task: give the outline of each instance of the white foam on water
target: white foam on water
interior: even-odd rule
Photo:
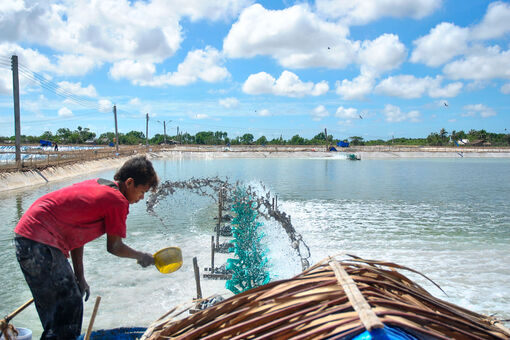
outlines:
[[[496,316],[502,319],[510,319],[510,289],[510,266],[510,253],[505,242],[495,242],[494,235],[498,226],[504,227],[505,221],[500,221],[503,225],[497,224],[491,228],[482,229],[472,223],[480,217],[466,214],[464,210],[458,210],[456,205],[440,208],[424,203],[410,204],[403,202],[361,201],[349,201],[345,200],[331,201],[313,200],[280,202],[283,211],[291,215],[294,226],[311,248],[312,263],[339,253],[349,253],[363,258],[393,262],[417,270],[436,282],[448,295],[444,294],[426,279],[410,272],[404,274],[419,283],[435,296],[479,313]]]

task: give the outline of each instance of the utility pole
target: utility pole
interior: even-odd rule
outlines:
[[[166,121],[163,121],[164,131],[164,142],[165,146],[167,144],[166,133]]]
[[[164,128],[164,142],[165,146],[167,144],[166,131],[166,121],[161,122],[161,121],[158,120],[157,122],[162,123]],[[171,120],[168,121],[169,123],[173,121]]]
[[[17,169],[21,168],[21,142],[20,135],[21,137],[20,128],[20,115],[19,92],[18,64],[18,58],[16,55],[12,55],[11,62],[12,66],[13,84],[14,113],[15,133],[15,158]]]
[[[179,129],[179,126],[177,126],[176,131],[177,129],[177,134],[176,135],[180,143]]]
[[[327,128],[325,128],[324,131],[325,131],[326,147],[326,151],[329,151],[329,145],[327,132]]]
[[[148,152],[149,147],[148,136],[148,129],[149,119],[149,115],[150,114],[146,113],[146,148]]]
[[[118,133],[117,116],[116,105],[114,105],[113,108],[114,117],[115,125],[115,140],[116,152],[118,155],[119,149],[119,144]]]

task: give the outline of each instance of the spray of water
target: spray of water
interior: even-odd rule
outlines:
[[[147,211],[155,216],[164,224],[163,219],[156,213],[154,208],[161,202],[169,199],[178,190],[185,190],[200,196],[211,198],[214,202],[218,201],[218,193],[221,192],[223,196],[223,202],[231,206],[236,203],[234,196],[235,190],[241,186],[246,190],[246,194],[253,200],[251,205],[258,215],[269,221],[276,221],[285,231],[290,240],[291,245],[299,257],[303,271],[309,267],[310,250],[300,234],[296,231],[291,222],[291,216],[280,210],[273,204],[270,191],[266,189],[262,183],[256,187],[249,185],[243,185],[241,182],[231,183],[226,179],[222,179],[218,177],[211,177],[209,178],[193,178],[183,181],[165,181],[159,186],[157,191],[152,193],[147,200]]]

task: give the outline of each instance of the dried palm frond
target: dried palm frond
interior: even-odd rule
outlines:
[[[177,321],[172,314],[164,320],[160,319],[147,330],[141,340],[186,339],[300,339],[350,338],[365,331],[385,326],[396,327],[420,339],[510,339],[510,331],[501,326],[495,319],[473,312],[436,298],[395,269],[406,269],[413,270],[393,263],[365,260],[353,256],[353,259],[338,261],[332,258],[327,258],[291,279],[272,282],[234,296],[218,304]]]

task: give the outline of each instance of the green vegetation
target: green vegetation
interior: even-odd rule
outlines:
[[[467,145],[486,146],[510,146],[510,134],[493,133],[482,130],[471,130],[467,132],[454,130],[450,133],[443,128],[439,131],[430,133],[426,138],[394,138],[386,140],[379,139],[375,140],[365,140],[360,136],[353,136],[342,139],[335,138],[328,134],[326,138],[325,132],[320,132],[311,139],[307,139],[298,135],[294,135],[288,140],[283,139],[282,136],[270,140],[263,136],[256,138],[250,132],[233,138],[229,138],[227,132],[219,131],[201,131],[193,135],[186,133],[172,136],[168,134],[166,140],[170,143],[215,145],[335,145],[340,141],[348,142],[353,146],[395,145],[414,146],[449,146],[462,145],[467,141]],[[73,131],[67,128],[59,128],[54,135],[51,131],[46,131],[40,136],[21,136],[21,144],[38,144],[41,139],[63,144],[90,144],[107,145],[114,142],[115,136],[113,132],[102,133],[98,138],[95,133],[86,128],[79,126]],[[125,134],[119,132],[119,144],[126,145],[146,144],[145,133],[137,131],[131,131]],[[163,143],[165,139],[163,134],[157,134],[148,140],[151,145]],[[4,143],[14,143],[15,137],[0,137]]]

